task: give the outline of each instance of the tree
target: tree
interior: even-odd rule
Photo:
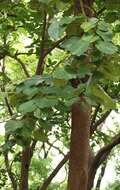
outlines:
[[[119,55],[119,15],[120,5],[118,0],[101,1],[97,0],[73,0],[60,0],[39,0],[17,1],[7,0],[5,1],[0,1],[1,24],[0,33],[0,44],[1,48],[0,52],[1,68],[1,106],[2,110],[1,119],[5,119],[5,140],[1,152],[4,157],[6,170],[11,181],[11,185],[14,190],[28,190],[28,183],[31,161],[34,155],[35,147],[39,140],[42,144],[42,149],[44,153],[44,159],[48,156],[49,150],[47,146],[55,148],[53,144],[49,142],[51,137],[62,142],[64,146],[68,148],[70,140],[70,153],[67,154],[43,184],[38,185],[38,190],[45,190],[59,170],[69,158],[68,186],[68,190],[89,190],[92,188],[96,172],[98,168],[107,158],[113,148],[120,143],[120,133],[113,137],[110,136],[107,140],[108,145],[104,145],[93,157],[92,151],[89,144],[89,139],[93,140],[97,137],[99,139],[104,135],[99,127],[105,120],[113,110],[117,110],[119,95],[119,78],[120,74]],[[19,159],[21,164],[19,172],[18,179],[15,179],[14,173],[9,161],[9,154],[18,144],[23,148],[18,151]],[[24,39],[27,39],[28,46],[24,43]],[[58,130],[54,129],[57,125]],[[71,130],[71,138],[69,135]]]

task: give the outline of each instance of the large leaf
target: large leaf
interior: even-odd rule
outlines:
[[[31,101],[28,101],[24,103],[22,103],[19,107],[19,111],[25,113],[33,112],[36,108],[36,106],[33,100],[29,100]]]
[[[65,30],[62,26],[61,28],[59,21],[56,19],[54,19],[51,24],[48,30],[49,36],[55,40],[59,39],[62,35],[63,36]]]
[[[54,78],[59,79],[60,79],[64,80],[62,79],[67,80],[74,78],[76,78],[76,75],[75,74],[71,74],[66,71],[63,67],[61,68],[59,67],[54,71],[53,76]]]
[[[56,18],[52,20],[51,25],[50,25],[48,30],[49,36],[55,40],[56,40],[63,36],[67,26],[69,24],[74,20],[75,20],[75,17],[64,17],[60,20],[56,19]]]
[[[62,43],[61,47],[69,51],[74,55],[75,55],[79,56],[84,54],[88,49],[90,44],[91,43],[97,40],[98,38],[96,36],[92,35],[85,35],[81,38],[77,37],[72,37],[64,41],[66,42]]]
[[[105,63],[101,64],[99,68],[98,69],[101,74],[103,74],[104,78],[106,78],[107,79],[116,82],[114,81],[119,81],[120,77],[120,65],[115,62],[108,62],[110,63]]]
[[[83,32],[87,32],[92,29],[96,27],[98,20],[97,18],[91,18],[90,20],[85,22],[81,24],[81,28],[85,31]]]
[[[40,109],[45,108],[47,108],[52,107],[56,105],[57,105],[58,101],[58,99],[57,101],[54,97],[54,99],[49,97],[50,98],[46,97],[38,97],[34,99],[34,101],[37,107],[42,108]]]
[[[23,93],[31,98],[37,94],[40,90],[39,88],[35,87],[31,87],[27,88],[27,86],[23,91]]]
[[[97,30],[96,32],[98,35],[99,36],[105,41],[109,41],[107,42],[112,41],[112,39],[113,35],[111,31],[103,32],[105,31]]]
[[[100,104],[101,103],[108,109],[112,109],[116,108],[116,104],[112,99],[104,90],[100,85],[94,85],[91,87],[92,93],[92,95],[100,99],[101,100]]]
[[[108,54],[112,54],[116,53],[118,49],[117,48],[113,43],[104,41],[100,41],[96,44],[96,48],[103,53]]]
[[[24,123],[22,121],[18,120],[10,120],[6,123],[5,127],[6,133],[9,133],[14,132],[18,129],[21,129],[23,127]]]

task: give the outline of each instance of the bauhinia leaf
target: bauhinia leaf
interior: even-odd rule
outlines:
[[[9,133],[14,132],[18,129],[21,129],[23,127],[24,123],[22,121],[18,120],[10,120],[6,123],[5,127],[6,133]]]
[[[92,95],[100,99],[102,104],[108,109],[112,109],[116,108],[116,104],[112,99],[104,90],[101,86],[96,84],[97,85],[93,85],[91,88],[92,92]]]
[[[116,53],[118,49],[117,48],[112,42],[100,41],[96,44],[96,48],[103,53],[108,54],[112,54]]]
[[[97,18],[91,18],[90,20],[85,22],[81,24],[81,28],[85,31],[83,32],[87,32],[93,28],[95,28],[97,24],[98,20]]]
[[[79,56],[84,54],[88,49],[90,44],[91,43],[97,40],[98,39],[97,36],[93,35],[86,35],[82,36],[82,38],[76,37],[72,37],[64,41],[66,42],[62,43],[61,47],[69,51],[74,55],[75,55]]]

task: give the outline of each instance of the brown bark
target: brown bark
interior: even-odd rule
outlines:
[[[88,166],[89,148],[89,136],[90,118],[90,112],[89,108],[81,108],[79,101],[72,106],[72,122],[71,139],[70,150],[69,167],[68,186],[68,190],[87,190],[88,172]]]
[[[71,135],[70,152],[69,165],[68,184],[68,190],[87,190],[88,178],[88,169],[89,151],[89,147],[90,119],[91,112],[89,107],[87,107],[87,105],[83,108],[81,103],[84,103],[84,95],[81,95],[80,102],[77,102],[73,104],[71,112],[72,116],[71,117],[72,122],[71,131]],[[77,15],[82,12],[83,13],[85,17],[91,17],[92,15],[91,7],[93,0],[73,0],[74,6],[74,14]],[[72,85],[75,89],[76,88],[76,84],[75,81],[76,80],[72,81]],[[86,81],[86,76],[85,79]],[[75,82],[75,86],[74,84]]]
[[[28,185],[29,169],[30,165],[32,156],[33,156],[34,149],[36,145],[36,141],[33,141],[31,146],[30,146],[23,148],[22,152],[21,161],[21,172],[20,181],[19,190],[28,190]]]
[[[30,147],[26,147],[28,148],[24,148],[22,152],[21,165],[21,173],[20,186],[20,190],[28,190],[28,179],[29,173],[30,159],[31,161],[30,156]]]

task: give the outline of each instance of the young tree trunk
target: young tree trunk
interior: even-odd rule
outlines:
[[[72,107],[72,125],[71,136],[70,153],[69,166],[68,185],[68,190],[87,190],[88,174],[88,166],[89,148],[89,134],[90,128],[89,130],[90,124],[90,109],[85,107],[83,109],[81,106],[79,102],[76,102]]]
[[[22,152],[21,163],[21,173],[20,182],[20,186],[19,190],[28,190],[28,183],[29,169],[31,159],[31,155],[29,154],[31,154],[30,147],[25,147],[27,148],[24,148]]]

